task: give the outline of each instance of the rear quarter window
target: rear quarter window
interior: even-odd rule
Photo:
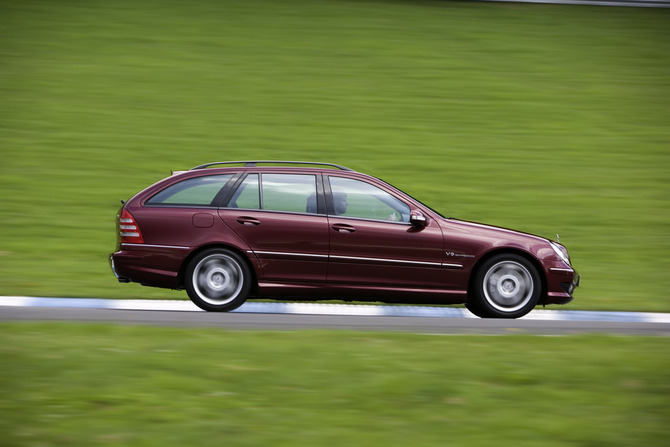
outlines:
[[[217,195],[233,176],[231,173],[224,175],[215,175],[192,178],[182,181],[167,187],[147,200],[146,205],[181,205],[212,206],[214,200]]]

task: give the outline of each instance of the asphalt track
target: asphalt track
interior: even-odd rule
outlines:
[[[670,314],[658,313],[609,312],[595,312],[537,309],[519,320],[478,319],[464,309],[449,307],[350,305],[312,303],[250,302],[231,313],[210,313],[201,311],[188,300],[159,301],[155,300],[114,300],[63,298],[0,297],[0,321],[58,321],[188,327],[214,327],[229,330],[269,330],[292,331],[308,329],[323,329],[400,332],[454,335],[491,335],[514,334],[559,335],[595,333],[630,335],[670,336]]]

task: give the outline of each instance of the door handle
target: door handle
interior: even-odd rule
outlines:
[[[331,227],[336,231],[337,231],[341,233],[352,233],[356,231],[355,227],[345,224],[335,224]]]
[[[257,219],[251,217],[241,216],[236,219],[238,223],[239,223],[243,225],[259,225],[261,222]]]

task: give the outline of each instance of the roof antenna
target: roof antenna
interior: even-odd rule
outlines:
[[[557,240],[557,242],[560,243],[560,238],[558,233],[556,234]]]

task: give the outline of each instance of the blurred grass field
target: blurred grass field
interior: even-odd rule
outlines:
[[[447,445],[536,447],[615,446],[665,446],[670,433],[667,398],[670,389],[666,338],[609,336],[529,337],[441,336],[328,331],[268,332],[235,332],[212,329],[185,329],[49,323],[7,323],[0,325],[0,413],[0,438],[6,446],[221,446],[442,446]]]
[[[670,160],[670,11],[628,8],[583,7],[432,1],[351,0],[227,1],[58,1],[0,2],[0,152],[0,295],[187,298],[184,293],[117,284],[106,261],[115,244],[114,218],[121,201],[176,169],[185,169],[205,162],[242,159],[294,159],[334,162],[384,178],[447,215],[509,227],[550,237],[559,233],[584,281],[569,309],[669,311],[670,242],[668,237]]]

